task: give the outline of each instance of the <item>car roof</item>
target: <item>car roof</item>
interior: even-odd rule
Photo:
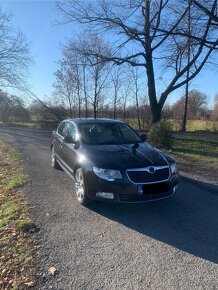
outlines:
[[[63,121],[71,121],[78,125],[83,124],[87,124],[94,123],[92,124],[101,123],[123,123],[122,121],[106,118],[95,118],[97,119],[93,118],[76,118],[72,119],[67,119]]]

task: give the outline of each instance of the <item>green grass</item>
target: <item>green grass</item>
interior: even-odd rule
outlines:
[[[12,122],[8,122],[7,124],[3,124],[0,120],[0,127],[19,127],[23,128],[38,129],[47,129],[51,130],[56,128],[58,124],[58,122],[50,121],[43,121],[31,120],[33,121],[24,122],[20,122],[16,121]]]
[[[187,122],[187,131],[193,132],[194,131],[205,131],[218,132],[218,122],[212,121],[196,120],[191,120]]]
[[[187,123],[186,129],[188,132],[201,131],[218,132],[218,123],[217,121],[199,120],[188,120]],[[180,122],[177,120],[167,120],[171,123],[172,129],[172,130],[177,132],[181,130],[181,122]],[[138,123],[136,119],[129,119],[128,118],[127,123],[135,129],[138,130]]]
[[[0,126],[3,127],[7,126],[8,127],[21,127],[33,129],[39,129],[41,128],[40,123],[41,122],[32,121],[28,121],[30,122],[10,122],[5,125],[4,126],[2,122],[0,122]]]
[[[181,137],[177,136],[173,138],[174,143],[173,150],[174,155],[175,154],[182,155],[189,155],[194,157],[203,158],[204,160],[208,160],[208,162],[212,162],[218,159],[218,141],[209,140],[206,138],[200,138],[197,136],[185,137]]]
[[[13,176],[7,181],[7,185],[8,189],[17,188],[23,186],[26,182],[26,178],[23,177],[25,176],[19,176],[15,175]]]
[[[4,231],[6,226],[10,224],[11,222],[16,220],[16,219],[19,215],[21,211],[21,209],[18,203],[13,201],[14,200],[6,200],[2,205],[1,207],[0,214],[2,218],[0,220],[0,233]]]
[[[217,134],[209,133],[179,133],[174,135],[173,142],[173,148],[167,152],[174,157],[178,162],[181,170],[185,172],[189,172],[195,174],[199,174],[203,176],[208,178],[215,179],[218,177],[218,138]]]
[[[190,132],[199,131],[203,131],[218,132],[218,122],[214,121],[202,120],[188,120],[187,123],[186,127],[186,131]],[[175,120],[170,120],[172,126],[172,130],[175,131],[180,131],[181,129],[181,124],[179,121]]]
[[[19,154],[8,145],[4,143],[0,142],[0,250],[3,255],[1,255],[0,272],[0,289],[26,289],[25,283],[28,283],[32,281],[33,277],[32,271],[34,258],[32,248],[32,240],[26,233],[35,226],[28,213],[28,204],[24,196],[23,186],[24,186],[27,180],[26,176],[23,173]]]

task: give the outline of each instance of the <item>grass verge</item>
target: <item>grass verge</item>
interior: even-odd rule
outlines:
[[[33,286],[34,273],[33,269],[34,255],[31,236],[29,232],[35,228],[36,228],[28,213],[28,204],[24,196],[23,188],[27,180],[27,179],[23,172],[19,156],[10,146],[4,143],[0,142],[0,254],[0,289],[24,289],[29,286]]]
[[[179,166],[179,170],[181,171],[199,176],[199,179],[205,179],[217,183],[218,179],[218,134],[212,133],[178,133],[174,134],[173,143],[173,148],[170,150],[168,150],[168,153],[173,156],[176,160]]]

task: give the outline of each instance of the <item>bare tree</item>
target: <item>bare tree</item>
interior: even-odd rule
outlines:
[[[14,95],[10,95],[0,90],[0,120],[4,123],[2,124],[6,124],[10,121],[26,121],[30,119],[30,117],[28,111],[25,107],[25,105],[21,97],[16,96]]]
[[[66,109],[66,106],[62,106],[62,105],[52,101],[47,101],[47,103],[41,102],[41,100],[36,100],[38,99],[34,98],[27,108],[29,113],[32,120],[41,122],[45,122],[44,124],[46,127],[46,123],[50,122],[59,124],[60,121],[68,117],[69,117],[69,110]]]
[[[207,96],[203,93],[196,90],[191,90],[189,93],[188,97],[187,112],[187,119],[198,119],[206,110],[207,100]],[[181,121],[183,118],[185,102],[185,96],[182,96],[172,107],[172,113],[174,118]]]
[[[10,87],[23,88],[24,86],[28,67],[31,62],[29,55],[29,51],[28,44],[23,34],[19,31],[16,32],[11,26],[10,21],[11,23],[11,16],[3,12],[0,7],[0,87]]]
[[[121,95],[121,101],[120,99],[121,103],[122,110],[123,112],[122,117],[125,123],[126,119],[126,111],[128,103],[131,90],[130,81],[131,83],[129,74],[126,74],[126,78],[124,82],[123,83]]]
[[[81,61],[81,55],[77,53],[77,52],[74,48],[75,43],[69,42],[68,44],[62,47],[62,59],[58,61],[60,68],[55,72],[56,80],[53,86],[55,89],[53,94],[55,98],[62,101],[62,104],[69,108],[69,117],[71,118],[78,113],[78,117],[81,117],[81,113],[82,99],[81,94],[83,83],[85,87],[83,76],[85,78]]]
[[[199,114],[201,110],[204,109],[207,104],[207,95],[203,93],[196,90],[193,90],[189,92],[188,107],[189,105],[189,118],[191,119],[198,118],[198,112]]]
[[[53,94],[55,95],[57,100],[61,100],[61,103],[64,105],[67,101],[67,105],[69,109],[69,117],[72,118],[75,113],[75,110],[73,109],[74,105],[75,97],[75,78],[70,70],[65,70],[63,67],[59,69],[54,73],[56,80],[53,86],[55,90]]]
[[[183,28],[182,21],[187,14],[190,8],[190,0],[178,1],[162,0],[158,1],[144,0],[125,0],[109,1],[110,0],[94,1],[67,0],[67,1],[58,2],[57,6],[64,16],[63,22],[78,22],[85,25],[89,25],[89,29],[97,30],[99,34],[107,32],[114,41],[114,49],[109,56],[88,47],[85,54],[97,56],[98,61],[112,61],[119,65],[124,63],[128,63],[133,66],[143,67],[145,69],[147,81],[147,87],[153,122],[158,122],[161,117],[161,112],[168,95],[194,78],[202,69],[214,50],[217,46],[213,21],[214,16],[216,9],[217,0],[212,0],[207,2],[207,8],[210,13],[206,14],[195,5],[191,5],[194,14],[199,14],[198,21],[193,21],[192,25],[198,25],[197,35],[194,33],[190,36]],[[191,54],[189,63],[181,61],[178,67],[178,61],[175,57],[175,45],[181,38],[186,39],[190,37],[196,41],[193,44],[195,48]],[[162,79],[165,74],[168,82],[158,96],[157,91],[159,76],[161,71]],[[166,59],[171,59],[171,64],[166,65]],[[187,78],[188,69],[190,73]],[[118,37],[113,37],[115,33]],[[164,73],[161,68],[165,68]],[[146,91],[144,95],[148,95]]]
[[[9,95],[4,92],[0,90],[0,117],[3,123],[3,124],[7,124],[8,122],[12,111],[13,105],[12,101]]]
[[[218,121],[218,95],[217,93],[214,97],[214,105],[213,112],[212,116],[213,120]]]
[[[189,65],[191,57],[191,37],[190,39],[191,31],[191,2],[190,0],[190,5],[188,10],[187,19],[187,31],[188,35],[187,42],[187,65]],[[188,100],[189,90],[189,82],[190,68],[187,69],[186,77],[187,81],[185,85],[185,102],[184,113],[183,120],[182,131],[186,131],[187,115]]]
[[[139,103],[139,98],[140,82],[140,73],[138,68],[136,67],[137,68],[132,68],[131,71],[133,86],[133,91],[135,100],[136,108],[136,112],[138,124],[138,128],[140,132],[142,130],[140,118]]]
[[[104,89],[108,86],[109,72],[109,64],[102,62],[99,56],[95,55],[91,55],[86,53],[88,48],[89,47],[96,51],[100,54],[104,52],[105,54],[109,54],[110,49],[106,42],[105,42],[96,34],[90,34],[85,34],[84,39],[78,41],[72,40],[68,47],[69,51],[73,51],[77,56],[79,60],[80,66],[83,70],[83,91],[85,95],[85,99],[86,109],[87,110],[88,103],[92,105],[93,111],[93,117],[97,119],[100,103],[103,107]]]
[[[114,94],[113,107],[113,117],[115,120],[117,116],[116,115],[117,105],[121,98],[121,95],[119,98],[120,91],[125,81],[124,79],[126,75],[125,69],[124,67],[116,66],[112,66],[110,72],[111,80],[112,80],[111,84],[113,85]]]
[[[216,7],[217,8],[211,11],[211,9],[210,4],[211,0],[210,1],[206,0],[208,1],[202,1],[192,0],[193,4],[201,10],[208,16],[212,19],[212,23],[211,24],[215,26],[218,26],[218,18],[217,11],[218,13],[217,9],[218,11],[217,4],[217,0],[214,1],[214,3]],[[217,42],[218,40],[214,40]]]

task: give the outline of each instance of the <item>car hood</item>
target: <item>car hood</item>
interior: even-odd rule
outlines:
[[[134,144],[116,145],[87,145],[83,147],[83,153],[92,165],[101,168],[124,170],[132,168],[139,168],[149,166],[160,166],[169,165],[162,153],[158,150],[146,143],[140,143],[134,146]]]

